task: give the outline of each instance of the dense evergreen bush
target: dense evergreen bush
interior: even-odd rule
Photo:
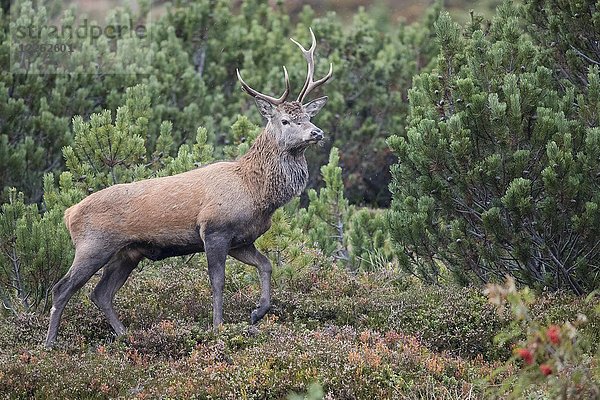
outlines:
[[[114,122],[108,110],[90,116],[89,123],[79,116],[73,118],[74,144],[63,148],[63,153],[69,170],[61,174],[57,185],[52,174],[47,174],[44,179],[44,199],[42,209],[35,204],[26,205],[22,194],[13,189],[9,191],[9,201],[1,206],[0,218],[0,298],[6,308],[16,313],[48,310],[50,289],[69,267],[73,257],[73,247],[62,218],[65,209],[79,201],[88,194],[114,184],[130,182],[138,179],[172,174],[187,171],[212,160],[212,146],[207,144],[207,133],[205,128],[199,128],[194,145],[181,145],[175,157],[168,156],[174,141],[170,123],[161,123],[161,132],[153,152],[149,150],[142,135],[153,113],[150,107],[150,100],[146,86],[138,85],[127,90],[123,106],[118,109]]]
[[[374,19],[364,12],[359,12],[347,27],[333,12],[319,19],[308,6],[293,22],[282,6],[273,7],[261,0],[246,0],[237,11],[233,3],[221,0],[176,1],[157,17],[144,6],[138,12],[117,8],[99,25],[120,24],[128,26],[130,19],[148,24],[148,35],[142,39],[129,35],[109,40],[103,36],[97,40],[74,38],[73,43],[79,51],[51,66],[36,58],[27,69],[18,64],[18,46],[7,39],[17,26],[46,26],[59,21],[63,26],[74,22],[72,9],[63,10],[59,1],[34,6],[27,0],[15,1],[7,14],[0,14],[0,122],[0,185],[3,189],[12,186],[25,193],[26,200],[39,201],[42,195],[41,181],[44,172],[61,170],[64,166],[60,148],[73,142],[71,122],[75,114],[85,118],[104,109],[115,110],[123,104],[126,88],[142,83],[147,86],[153,112],[139,133],[153,150],[164,120],[170,122],[174,145],[169,151],[174,152],[180,144],[193,142],[198,126],[207,127],[208,143],[215,147],[217,157],[223,157],[223,147],[232,141],[229,128],[242,110],[257,124],[261,123],[250,98],[241,94],[234,72],[239,67],[250,82],[266,92],[278,92],[281,87],[281,65],[287,65],[295,94],[305,78],[306,65],[297,48],[285,38],[293,37],[305,43],[309,40],[307,27],[312,26],[318,37],[320,62],[317,73],[330,61],[334,64],[334,78],[324,90],[331,100],[318,122],[329,138],[327,151],[310,153],[311,170],[315,171],[326,159],[330,145],[340,147],[347,180],[347,191],[352,201],[379,205],[387,202],[388,165],[393,161],[384,140],[390,132],[401,130],[406,114],[405,99],[412,75],[427,66],[435,51],[429,27],[433,21],[433,11],[421,24],[380,31]],[[56,42],[43,31],[39,42]],[[319,175],[312,175],[311,186],[315,185]]]
[[[561,78],[566,78],[573,84],[584,90],[589,83],[588,76],[589,67],[600,63],[600,49],[597,44],[598,34],[600,30],[600,20],[598,16],[597,3],[592,0],[586,0],[573,2],[565,1],[539,0],[529,0],[524,3],[527,17],[527,28],[541,48],[548,50],[549,60],[557,76]]]
[[[600,77],[597,65],[586,69],[586,87],[576,86],[553,73],[554,60],[522,30],[522,7],[505,1],[488,27],[477,16],[463,29],[443,12],[434,26],[441,49],[435,70],[415,76],[410,94],[410,115],[406,135],[393,135],[388,142],[400,159],[392,169],[393,179],[390,187],[394,198],[390,215],[391,228],[404,268],[428,281],[437,281],[441,269],[450,269],[461,282],[496,280],[509,272],[526,284],[554,289],[567,288],[580,295],[599,287],[600,249],[600,182],[600,129],[597,122],[600,109]]]
[[[22,193],[10,190],[8,202],[3,204],[0,210],[0,298],[3,308],[17,314],[39,311],[48,311],[50,306],[50,290],[52,286],[64,273],[73,256],[73,251],[67,231],[62,222],[62,212],[58,209],[54,209],[41,216],[37,205],[25,205]]]

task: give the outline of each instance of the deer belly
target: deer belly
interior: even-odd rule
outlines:
[[[204,244],[197,231],[174,231],[167,234],[150,236],[145,240],[137,241],[134,246],[144,257],[153,260],[161,260],[169,257],[187,255],[204,251]]]
[[[187,245],[176,245],[159,247],[154,245],[138,245],[134,247],[145,257],[154,261],[161,260],[170,257],[188,255],[204,251],[204,247],[201,241],[199,243]]]

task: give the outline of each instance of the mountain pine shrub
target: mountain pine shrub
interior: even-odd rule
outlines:
[[[389,217],[391,230],[404,268],[428,281],[438,281],[441,270],[450,270],[455,278],[464,283],[494,281],[509,273],[525,284],[554,289],[566,288],[578,294],[591,291],[600,286],[600,129],[597,124],[600,107],[600,78],[598,66],[586,69],[586,87],[578,87],[554,74],[552,58],[523,31],[522,7],[505,1],[488,27],[476,16],[463,29],[442,12],[435,26],[440,52],[435,70],[415,76],[409,95],[410,112],[406,134],[391,136],[388,143],[400,160],[392,169],[393,179],[390,185],[393,201]]]

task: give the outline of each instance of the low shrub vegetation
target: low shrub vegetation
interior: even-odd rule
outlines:
[[[249,314],[260,291],[254,270],[236,263],[228,265],[225,310],[226,324],[218,334],[211,331],[210,290],[204,257],[197,256],[189,260],[176,260],[145,266],[131,277],[117,297],[117,306],[129,329],[125,337],[115,338],[103,316],[87,298],[94,282],[90,282],[71,302],[66,310],[57,348],[49,352],[41,346],[48,322],[45,316],[5,314],[0,322],[0,392],[4,398],[18,399],[83,398],[284,398],[290,393],[306,393],[312,383],[317,383],[326,397],[336,399],[385,398],[486,398],[488,391],[510,377],[516,379],[521,361],[512,353],[519,340],[527,340],[527,329],[500,345],[493,338],[502,332],[515,331],[508,312],[498,315],[479,290],[451,287],[440,288],[413,283],[395,284],[389,272],[353,273],[344,268],[319,264],[299,270],[291,279],[275,280],[273,311],[256,328],[249,325]],[[554,315],[569,315],[571,297],[554,295],[539,297],[531,306],[544,321],[548,314],[544,310],[549,298],[553,304]],[[589,314],[588,325],[597,324],[596,316]]]

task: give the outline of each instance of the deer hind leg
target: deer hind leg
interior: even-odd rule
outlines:
[[[208,264],[208,272],[212,290],[213,304],[213,329],[217,330],[219,326],[223,324],[223,294],[225,278],[225,263],[229,247],[230,239],[225,235],[214,233],[204,237],[204,246]]]
[[[256,309],[251,312],[251,323],[255,324],[263,318],[265,314],[269,311],[271,303],[271,279],[272,267],[268,258],[258,251],[253,244],[245,247],[230,250],[230,255],[240,261],[247,264],[254,266],[258,269],[261,288],[261,296]]]
[[[79,290],[93,275],[109,261],[113,254],[112,252],[106,250],[106,246],[95,246],[94,243],[82,243],[76,250],[74,260],[71,267],[64,277],[59,280],[52,289],[53,297],[52,307],[50,315],[50,321],[45,344],[47,348],[51,348],[55,343],[59,327],[62,314],[66,305],[75,292]]]
[[[118,317],[113,306],[113,301],[116,293],[123,285],[142,258],[141,254],[134,250],[123,250],[114,255],[114,256],[104,268],[102,277],[90,295],[92,301],[105,315],[116,334],[120,336],[125,333],[126,329]]]

